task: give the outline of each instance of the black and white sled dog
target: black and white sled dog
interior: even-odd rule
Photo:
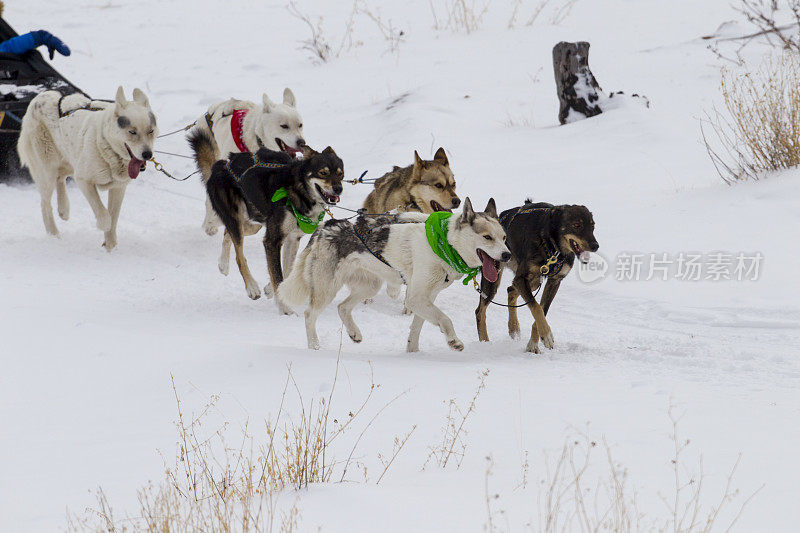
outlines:
[[[263,288],[268,295],[273,294],[291,269],[297,254],[300,239],[307,233],[313,233],[322,219],[326,205],[338,204],[342,190],[343,163],[330,146],[318,153],[305,146],[303,159],[295,160],[285,153],[262,148],[255,154],[247,153],[231,154],[228,160],[218,160],[215,142],[203,131],[194,131],[188,136],[201,170],[209,175],[206,187],[212,207],[226,227],[218,269],[224,274],[228,274],[231,243],[235,250],[237,264],[244,281],[248,297],[258,300],[262,291],[250,272],[242,248],[243,237],[257,233],[263,225],[265,229],[264,244],[271,285]],[[285,314],[291,314],[291,310],[277,300],[279,310]],[[283,248],[283,262],[281,266],[281,252]]]
[[[264,92],[261,104],[232,98],[224,101],[212,104],[204,115],[197,120],[193,131],[206,131],[216,141],[221,155],[226,158],[231,153],[256,152],[262,147],[283,152],[293,159],[305,146],[302,119],[297,109],[295,96],[290,88],[284,88],[282,103],[275,104]],[[215,214],[207,197],[206,211],[203,227],[208,235],[215,235],[222,222]],[[201,172],[203,184],[207,182],[209,175]]]
[[[595,252],[600,248],[594,234],[595,224],[592,213],[584,205],[554,205],[547,203],[534,203],[527,199],[525,204],[502,212],[499,218],[507,235],[507,243],[513,255],[507,266],[515,275],[508,289],[508,329],[511,338],[519,338],[520,330],[515,304],[520,296],[533,314],[534,321],[526,351],[539,354],[538,342],[540,338],[547,349],[555,347],[552,331],[545,317],[565,276],[570,272],[576,257],[583,261],[588,260],[588,251]],[[500,279],[499,275],[496,280],[481,279],[481,296],[478,307],[475,311],[478,332],[480,341],[489,341],[486,323],[486,309],[498,290]],[[546,278],[540,304],[534,295]]]
[[[354,224],[344,220],[330,220],[312,237],[289,277],[279,286],[277,296],[289,305],[299,305],[308,301],[305,318],[308,347],[317,350],[320,346],[316,330],[316,321],[321,312],[330,304],[343,285],[348,285],[351,294],[337,307],[340,317],[352,341],[360,342],[363,337],[352,316],[352,310],[358,303],[374,296],[385,281],[394,285],[407,283],[406,305],[414,315],[407,344],[408,352],[418,351],[420,330],[425,320],[437,325],[444,334],[448,344],[453,350],[462,350],[464,345],[456,335],[451,319],[433,303],[439,292],[462,277],[461,273],[435,253],[427,235],[429,218],[443,213],[428,215],[410,212],[392,216],[360,217]],[[505,234],[497,216],[495,201],[491,199],[483,212],[476,213],[467,197],[461,215],[452,215],[444,222],[446,241],[467,267],[480,270],[488,279],[496,279],[502,261],[508,261],[512,255],[504,243]]]
[[[146,161],[152,158],[153,145],[158,132],[155,116],[144,93],[137,88],[132,91],[133,101],[126,100],[123,89],[119,86],[114,102],[92,100],[81,94],[63,95],[56,91],[43,91],[31,101],[23,119],[17,148],[22,164],[28,168],[41,194],[41,211],[46,231],[52,235],[58,235],[51,207],[52,193],[56,191],[59,217],[68,221],[70,208],[66,188],[66,178],[71,175],[93,210],[98,228],[104,232],[104,247],[110,252],[117,244],[117,224],[126,187],[145,167]],[[108,191],[107,208],[102,202],[97,189]]]

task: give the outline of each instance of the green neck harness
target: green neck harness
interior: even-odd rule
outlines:
[[[467,266],[463,259],[453,247],[447,242],[448,226],[448,222],[453,213],[442,211],[438,211],[430,214],[425,223],[426,234],[429,243],[434,253],[458,273],[468,275],[462,282],[464,286],[479,273],[481,269],[480,267],[472,268]]]
[[[325,215],[325,211],[323,210],[316,221],[303,214],[298,212],[292,203],[288,198],[288,193],[285,188],[281,187],[272,196],[271,201],[276,202],[286,198],[286,205],[290,207],[296,219],[298,226],[304,233],[309,234],[314,233],[318,226],[322,221]]]

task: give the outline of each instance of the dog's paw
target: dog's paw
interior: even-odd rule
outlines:
[[[264,286],[263,291],[264,294],[267,299],[272,299],[274,295],[274,291],[271,285],[272,284],[268,284]]]
[[[319,350],[320,348],[320,344],[318,339],[312,339],[314,340],[309,340],[308,344],[308,348],[314,350]]]
[[[554,338],[552,332],[553,331],[548,331],[546,334],[541,337],[543,343],[545,347],[549,349],[553,349],[554,345]]]
[[[351,339],[354,343],[358,343],[362,342],[363,338],[361,333],[360,331],[356,331],[352,333],[348,333]]]
[[[253,300],[258,300],[261,296],[261,290],[255,282],[246,282],[246,290],[249,298]]]
[[[218,264],[218,268],[221,274],[227,276],[229,273],[229,269],[230,265],[229,261],[220,261]]]
[[[413,313],[409,308],[404,305],[402,312],[403,315],[412,315]]]
[[[526,352],[537,354],[540,354],[540,350],[538,345],[538,341],[535,339],[531,339],[528,343],[526,347]]]
[[[105,232],[111,230],[111,218],[107,211],[103,210],[97,217],[96,224],[97,228]]]
[[[513,339],[518,340],[520,337],[520,332],[519,328],[513,329],[509,328],[509,336]]]
[[[70,213],[70,209],[69,204],[65,204],[67,205],[59,205],[58,210],[58,214],[61,219],[65,221],[69,220]]]
[[[116,241],[111,239],[107,239],[102,243],[102,246],[107,252],[111,252],[116,246]]]
[[[368,298],[363,301],[364,305],[370,305],[374,303],[374,301],[372,298]]]
[[[203,228],[205,232],[208,236],[213,236],[217,234],[218,232],[218,226],[212,223],[207,222],[203,224]]]
[[[279,312],[283,315],[288,316],[292,316],[296,315],[296,312],[292,309],[284,304],[279,302],[278,305]]]
[[[398,299],[400,295],[401,290],[401,286],[387,285],[386,292],[388,296],[392,299]]]
[[[410,353],[414,353],[419,351],[419,349],[418,344],[410,343],[410,341],[407,345],[407,352]]]
[[[457,339],[449,340],[448,344],[451,349],[455,351],[461,351],[465,348],[463,342],[456,338]]]

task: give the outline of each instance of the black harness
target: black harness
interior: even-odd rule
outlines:
[[[115,103],[110,100],[97,99],[91,100],[85,105],[81,107],[64,112],[62,109],[62,103],[65,97],[69,96],[62,93],[57,103],[57,107],[59,119],[66,117],[77,111],[83,110],[92,111],[100,111],[106,108],[101,107],[94,107],[92,102],[98,102]]]
[[[232,174],[238,183],[245,174],[254,168],[260,168],[277,169],[289,166],[288,164],[280,163],[274,163],[261,161],[255,153],[247,152],[252,157],[252,163],[246,169],[239,173],[235,172],[231,167],[230,163],[230,159],[226,160],[225,165],[226,169]]]
[[[408,284],[401,271],[391,265],[380,252],[371,249],[367,242],[367,237],[368,233],[377,228],[393,224],[418,223],[413,221],[401,221],[398,214],[383,214],[379,216],[384,216],[390,219],[387,223],[374,226],[371,228],[367,227],[365,215],[359,215],[355,223],[352,224],[353,230],[356,236],[362,244],[374,257],[387,266],[398,273],[403,283]]]

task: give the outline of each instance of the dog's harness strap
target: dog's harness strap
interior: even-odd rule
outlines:
[[[104,102],[113,103],[109,100],[90,100],[90,102],[83,106],[75,109],[64,112],[62,110],[62,102],[67,95],[60,93],[61,95],[57,103],[57,108],[59,119],[66,117],[77,111],[83,110],[94,111],[102,111],[104,108],[93,107],[93,102]]]
[[[361,226],[366,226],[366,219],[360,215],[355,224],[352,224],[353,230],[356,236],[361,242],[364,247],[377,259],[393,270],[397,272],[404,284],[408,284],[407,283],[401,271],[392,266],[383,256],[380,252],[372,250],[367,243],[367,233],[375,228],[366,229]],[[397,220],[397,216],[394,214],[394,223],[404,223]]]
[[[243,153],[250,152],[242,139],[243,131],[243,121],[249,110],[245,109],[240,110],[233,110],[232,117],[230,123],[231,133],[234,141],[238,149]]]

